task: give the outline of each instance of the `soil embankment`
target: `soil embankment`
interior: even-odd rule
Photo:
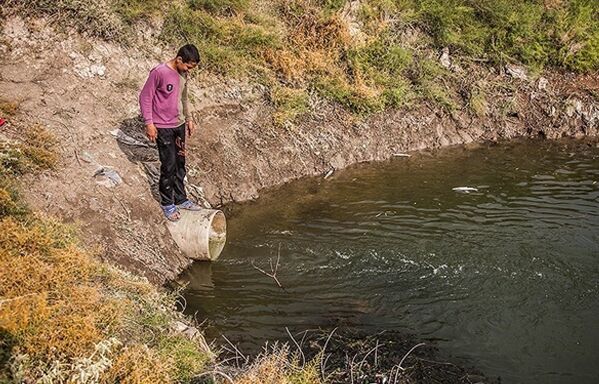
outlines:
[[[475,77],[494,91],[489,103],[478,107],[478,114],[467,108],[449,108],[436,104],[420,103],[401,109],[358,118],[337,105],[315,98],[314,114],[291,125],[280,126],[273,122],[267,91],[261,86],[199,72],[193,82],[191,93],[199,132],[188,142],[188,176],[193,195],[215,205],[256,198],[261,190],[304,176],[323,174],[360,162],[383,160],[400,153],[461,144],[475,145],[483,141],[496,141],[525,136],[550,138],[597,136],[599,128],[599,81],[596,76],[549,73],[539,76],[521,74],[518,68],[498,71],[473,64],[471,68],[461,69],[456,78]],[[74,34],[58,33],[41,20],[33,21],[12,18],[5,21],[0,38],[0,86],[2,99],[17,102],[23,116],[46,126],[58,139],[63,161],[59,171],[46,173],[37,179],[28,181],[27,198],[34,208],[79,225],[89,242],[100,246],[106,259],[159,283],[177,276],[190,262],[178,250],[168,234],[154,194],[158,160],[157,150],[146,141],[138,117],[137,94],[150,68],[171,55],[170,50],[155,48],[149,54]],[[6,136],[17,135],[9,125],[1,133]]]

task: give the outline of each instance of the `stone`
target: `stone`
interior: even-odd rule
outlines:
[[[449,53],[449,49],[450,48],[446,47],[444,48],[443,48],[440,56],[439,59],[440,64],[444,67],[448,69],[450,69],[452,66],[450,57]]]
[[[505,67],[506,71],[511,77],[516,78],[522,80],[527,80],[528,78],[527,72],[525,68],[524,67],[510,64],[506,64]]]
[[[546,90],[548,86],[549,82],[546,78],[542,77],[540,77],[537,84],[538,90],[543,91],[541,90]]]

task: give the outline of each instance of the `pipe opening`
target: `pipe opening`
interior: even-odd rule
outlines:
[[[212,218],[210,225],[210,229],[208,243],[209,241],[208,247],[209,259],[214,260],[219,256],[223,249],[225,245],[226,239],[226,222],[225,215],[219,210]]]

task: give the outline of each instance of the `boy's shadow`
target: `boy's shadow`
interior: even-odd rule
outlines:
[[[119,147],[131,162],[142,165],[147,177],[153,198],[160,203],[160,197],[158,189],[158,185],[160,173],[160,163],[158,150],[155,143],[149,141],[145,133],[145,125],[141,117],[124,119],[114,133]]]
[[[159,185],[160,169],[160,163],[158,150],[155,143],[150,142],[147,138],[145,131],[145,124],[141,117],[124,119],[113,133],[116,138],[119,147],[131,162],[142,165],[147,177],[152,195],[155,200],[160,203]],[[202,188],[186,181],[185,186],[188,195],[206,208],[211,208],[210,204],[205,198]]]

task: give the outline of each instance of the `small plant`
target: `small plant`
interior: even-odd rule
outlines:
[[[34,125],[23,129],[23,136],[17,141],[7,141],[5,140],[0,142],[0,176],[20,175],[29,172],[55,168],[57,161],[57,156],[54,150],[55,142],[55,138],[44,128],[38,125]]]
[[[21,103],[14,101],[0,100],[0,117],[5,116],[3,117],[11,116],[15,115],[18,111]]]
[[[305,90],[301,89],[295,89],[284,87],[274,87],[271,91],[271,101],[275,107],[275,111],[273,117],[278,125],[283,125],[294,122],[299,116],[309,111],[309,97]]]
[[[468,106],[473,113],[479,117],[482,117],[486,115],[488,110],[488,103],[484,91],[480,89],[476,88],[470,92],[470,96],[468,100]]]

